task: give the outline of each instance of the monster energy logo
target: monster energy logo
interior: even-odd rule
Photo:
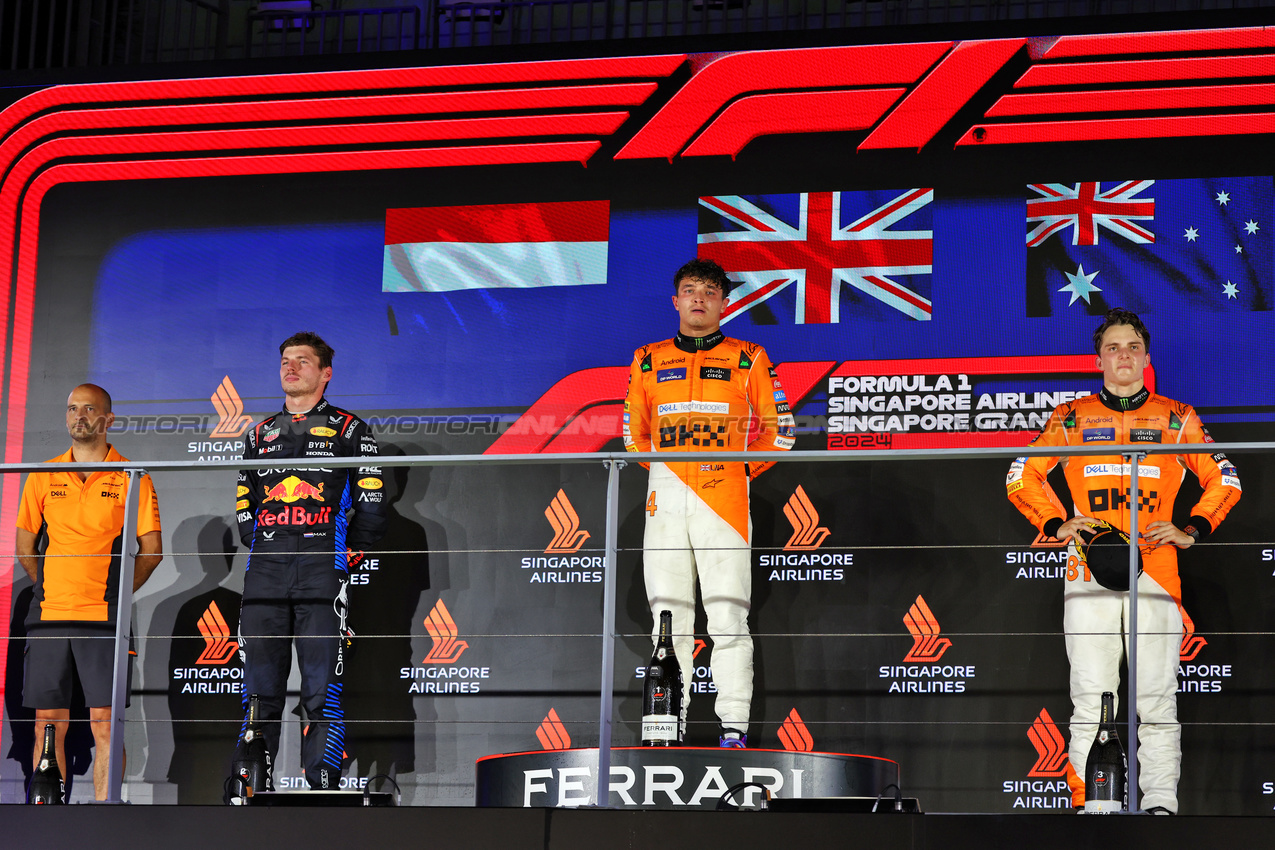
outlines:
[[[1130,402],[1130,398],[1120,398],[1121,408],[1128,409]]]

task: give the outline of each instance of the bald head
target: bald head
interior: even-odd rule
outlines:
[[[72,397],[78,393],[85,397],[92,397],[104,413],[112,413],[112,400],[110,394],[103,388],[95,384],[89,383],[85,383],[76,387],[71,394]]]
[[[74,443],[87,445],[105,445],[107,431],[114,421],[111,398],[108,392],[95,384],[86,383],[78,386],[68,395],[66,414],[67,429]]]

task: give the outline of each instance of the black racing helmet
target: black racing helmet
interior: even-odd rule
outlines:
[[[1080,549],[1080,556],[1086,562],[1089,572],[1102,587],[1117,591],[1129,591],[1129,552],[1130,538],[1128,534],[1103,520],[1094,528],[1092,535],[1087,535],[1087,541]],[[1138,550],[1138,575],[1143,572],[1142,553]]]

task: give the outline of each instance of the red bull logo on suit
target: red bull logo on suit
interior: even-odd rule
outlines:
[[[262,502],[277,501],[290,503],[305,499],[314,499],[320,502],[324,501],[322,494],[324,485],[321,483],[316,486],[299,478],[295,475],[291,475],[272,487],[266,489]]]

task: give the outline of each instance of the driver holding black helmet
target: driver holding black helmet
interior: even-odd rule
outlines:
[[[1084,806],[1084,775],[1089,746],[1096,734],[1102,692],[1117,692],[1129,610],[1127,554],[1110,560],[1111,570],[1086,562],[1085,546],[1107,524],[1126,534],[1130,528],[1130,467],[1123,455],[1016,458],[1009,471],[1006,488],[1011,502],[1043,533],[1069,542],[1064,602],[1064,622],[1073,708],[1070,729],[1070,779],[1074,806]],[[1241,496],[1241,485],[1234,466],[1222,453],[1150,454],[1139,462],[1138,525],[1142,570],[1138,580],[1138,703],[1142,806],[1155,814],[1176,814],[1181,758],[1180,731],[1176,711],[1177,671],[1183,627],[1177,549],[1186,549],[1216,529]],[[1109,310],[1093,337],[1104,384],[1099,392],[1056,407],[1034,446],[1066,446],[1213,442],[1193,408],[1148,391],[1142,374],[1150,362],[1150,334],[1136,314],[1120,309]],[[1187,469],[1197,477],[1204,491],[1183,529],[1172,523],[1174,501]],[[1061,465],[1075,505],[1074,516],[1067,518],[1050,499],[1046,476],[1055,465]]]

